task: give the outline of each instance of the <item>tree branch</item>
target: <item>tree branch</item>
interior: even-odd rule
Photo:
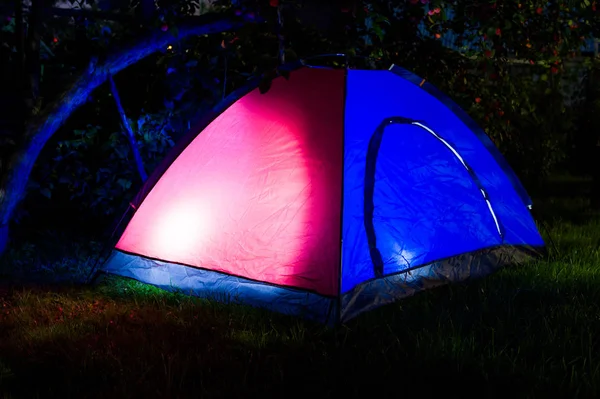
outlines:
[[[98,20],[109,20],[121,22],[133,22],[135,18],[132,14],[120,13],[108,11],[102,11],[92,10],[77,8],[62,8],[54,7],[49,10],[49,12],[51,15],[59,17],[73,17],[88,18]]]
[[[101,20],[111,20],[123,22],[132,22],[135,18],[133,15],[129,14],[106,11],[98,11],[89,9],[71,8],[50,7],[47,11],[49,15],[61,17],[80,17]],[[15,10],[6,4],[2,4],[0,7],[0,13],[5,14],[11,14]],[[19,0],[18,3],[23,1]]]
[[[59,17],[89,18],[95,20],[105,20],[126,23],[143,22],[147,22],[150,14],[155,9],[151,9],[142,5],[142,13],[146,15],[141,19],[137,16],[130,13],[107,11],[89,9],[75,8],[48,7],[46,11],[47,15]],[[189,23],[199,23],[204,16],[205,15],[190,15],[182,18],[182,21]],[[12,14],[15,10],[14,6],[9,7],[5,4],[0,4],[0,12],[2,15],[7,14]],[[26,15],[32,11],[23,10],[23,14]]]
[[[124,111],[118,91],[112,75],[109,75],[108,79],[110,84],[112,94],[116,104],[117,110],[118,110],[125,134],[131,148],[139,175],[143,183],[147,180],[147,174],[145,170],[143,161],[136,142],[135,135],[131,127]]]
[[[164,49],[175,40],[197,35],[203,35],[228,31],[240,28],[247,22],[243,17],[238,18],[224,17],[218,14],[206,14],[194,19],[194,23],[184,23],[178,26],[178,39],[174,38],[171,34],[159,31],[152,32],[129,45],[111,52],[103,63],[97,64],[91,63],[89,70],[81,71],[64,92],[53,102],[44,108],[26,127],[22,141],[19,147],[8,162],[7,172],[2,177],[0,181],[0,226],[8,224],[14,211],[24,194],[29,177],[36,160],[47,141],[60,127],[75,110],[87,101],[89,95],[112,75],[156,52]]]

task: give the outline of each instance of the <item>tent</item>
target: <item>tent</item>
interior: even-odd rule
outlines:
[[[486,134],[459,108],[429,83],[396,65],[387,70],[332,69],[304,67],[293,70],[288,78],[276,77],[265,94],[255,87],[202,128],[195,128],[146,183],[133,205],[135,210],[103,268],[104,272],[125,276],[169,290],[177,290],[202,297],[247,304],[329,323],[346,321],[366,311],[432,287],[484,276],[506,265],[528,259],[544,250],[544,242],[530,213],[531,201],[520,182]]]

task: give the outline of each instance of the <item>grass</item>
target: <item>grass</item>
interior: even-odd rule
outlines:
[[[433,290],[372,312],[334,330],[292,318],[238,306],[228,306],[164,292],[130,280],[111,278],[97,286],[57,285],[24,285],[0,288],[0,391],[6,398],[67,397],[163,398],[236,397],[376,397],[431,396],[493,398],[555,398],[591,398],[600,396],[600,216],[587,213],[585,199],[561,197],[560,191],[538,203],[546,237],[551,237],[549,258],[511,268],[479,281]],[[47,270],[84,269],[91,262],[88,252],[79,249],[80,262],[55,260],[59,267]],[[29,247],[28,255],[6,260],[13,269],[28,262],[43,262],[35,257],[35,248]]]

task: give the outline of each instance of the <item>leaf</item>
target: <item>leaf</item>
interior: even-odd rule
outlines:
[[[49,199],[51,198],[51,193],[50,189],[46,188],[44,188],[40,190],[40,193],[45,197]]]
[[[268,92],[271,87],[272,83],[272,81],[270,78],[266,78],[262,80],[261,81],[259,85],[259,92],[262,94],[266,94],[264,93]]]
[[[117,180],[117,184],[124,190],[128,190],[131,187],[132,183],[131,181],[124,179],[121,178]]]
[[[32,190],[39,189],[40,185],[39,183],[31,179],[30,179],[27,184],[29,190]]]
[[[289,70],[280,70],[279,72],[281,76],[285,78],[287,80],[289,80],[291,74]]]

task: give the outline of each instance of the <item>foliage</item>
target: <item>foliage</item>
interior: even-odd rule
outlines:
[[[128,85],[120,87],[127,114],[131,118],[152,120],[136,133],[148,171],[201,113],[252,76],[274,68],[278,62],[279,33],[282,33],[287,61],[324,53],[346,53],[352,67],[388,67],[390,63],[400,64],[437,85],[471,114],[486,130],[521,176],[538,181],[563,159],[581,119],[576,107],[566,106],[560,83],[568,78],[567,61],[577,53],[582,38],[598,32],[596,3],[585,0],[581,2],[521,2],[517,0],[452,2],[440,0],[411,0],[404,2],[369,0],[348,0],[332,4],[311,0],[216,0],[209,3],[212,11],[236,11],[259,16],[267,22],[249,26],[236,33],[199,37],[177,42],[177,26],[180,20],[200,10],[200,3],[180,0],[158,1],[149,16],[144,14],[144,2],[99,2],[93,9],[116,11],[114,20],[82,16],[46,18],[42,28],[42,41],[51,56],[43,61],[42,96],[46,102],[54,99],[73,70],[86,67],[90,57],[102,57],[112,48],[146,30],[158,29],[174,36],[174,42],[164,52],[122,72],[119,77]],[[59,133],[60,141],[49,144],[30,185],[36,202],[46,198],[72,201],[81,210],[90,209],[92,214],[111,215],[134,194],[138,184],[126,144],[116,127],[107,122],[107,115],[115,113],[114,104],[100,89],[87,106],[89,112],[84,121],[72,122]],[[529,63],[526,73],[515,73],[514,58]],[[472,47],[460,53],[443,46],[442,42],[460,46],[469,42]],[[170,114],[167,130],[151,131],[149,125],[158,129],[165,114]],[[4,29],[10,34],[15,28],[14,19],[5,20]],[[277,9],[283,16],[283,27],[278,26]],[[331,65],[341,66],[348,60],[339,60]]]
[[[18,246],[9,249],[0,266],[0,277],[7,278],[14,282],[18,281],[31,283],[36,282],[43,284],[49,281],[53,283],[69,283],[80,284],[86,281],[92,269],[97,263],[103,246],[99,243],[80,236],[76,238],[67,236],[63,234],[57,234],[56,230],[47,230],[40,233],[37,238],[21,242]]]
[[[31,180],[32,188],[49,199],[55,189],[67,192],[72,206],[87,209],[93,214],[109,216],[123,209],[122,202],[128,198],[132,198],[139,186],[139,177],[136,173],[134,162],[127,140],[122,132],[106,132],[99,126],[89,125],[85,128],[73,131],[73,137],[59,141],[54,154],[41,168],[45,174],[39,181]],[[130,120],[130,124],[134,130],[136,141],[144,162],[151,170],[161,161],[167,151],[174,145],[173,134],[169,121],[171,116],[169,110],[155,114],[143,113],[136,121]]]
[[[570,84],[566,77],[561,77],[537,75],[527,66],[521,66],[522,72],[517,72],[514,66],[512,73],[504,74],[492,82],[480,74],[465,74],[461,77],[464,83],[460,98],[465,108],[484,128],[511,163],[520,173],[521,177],[531,182],[549,174],[554,166],[563,160],[566,155],[564,149],[569,145],[569,136],[575,132],[579,116],[576,101],[571,105],[566,104],[566,98],[561,86]]]
[[[369,2],[359,13],[364,22],[359,29],[362,39],[361,54],[374,58],[385,67],[391,62],[408,67],[437,85],[475,118],[491,137],[524,179],[538,182],[566,157],[565,150],[578,129],[581,116],[578,103],[569,104],[563,88],[580,71],[568,66],[580,50],[583,39],[600,34],[599,14],[595,2],[543,1],[522,2],[518,0],[449,2],[441,0],[412,0],[402,4],[383,2]],[[441,43],[463,49],[461,55],[451,54],[442,47]],[[528,67],[515,67],[515,61],[525,61]]]
[[[549,258],[519,268],[507,269],[481,281],[432,290],[362,316],[334,331],[306,322],[240,306],[228,306],[163,291],[128,279],[110,279],[95,287],[18,286],[11,289],[0,286],[0,374],[0,393],[16,397],[58,396],[114,397],[274,397],[314,395],[325,398],[405,395],[496,398],[515,397],[597,397],[600,390],[600,352],[597,339],[600,277],[596,266],[600,263],[598,216],[581,212],[587,204],[584,199],[564,199],[564,193],[577,192],[578,181],[568,180],[540,205],[550,226],[548,232],[554,244]],[[396,380],[400,376],[410,384],[383,383]]]

